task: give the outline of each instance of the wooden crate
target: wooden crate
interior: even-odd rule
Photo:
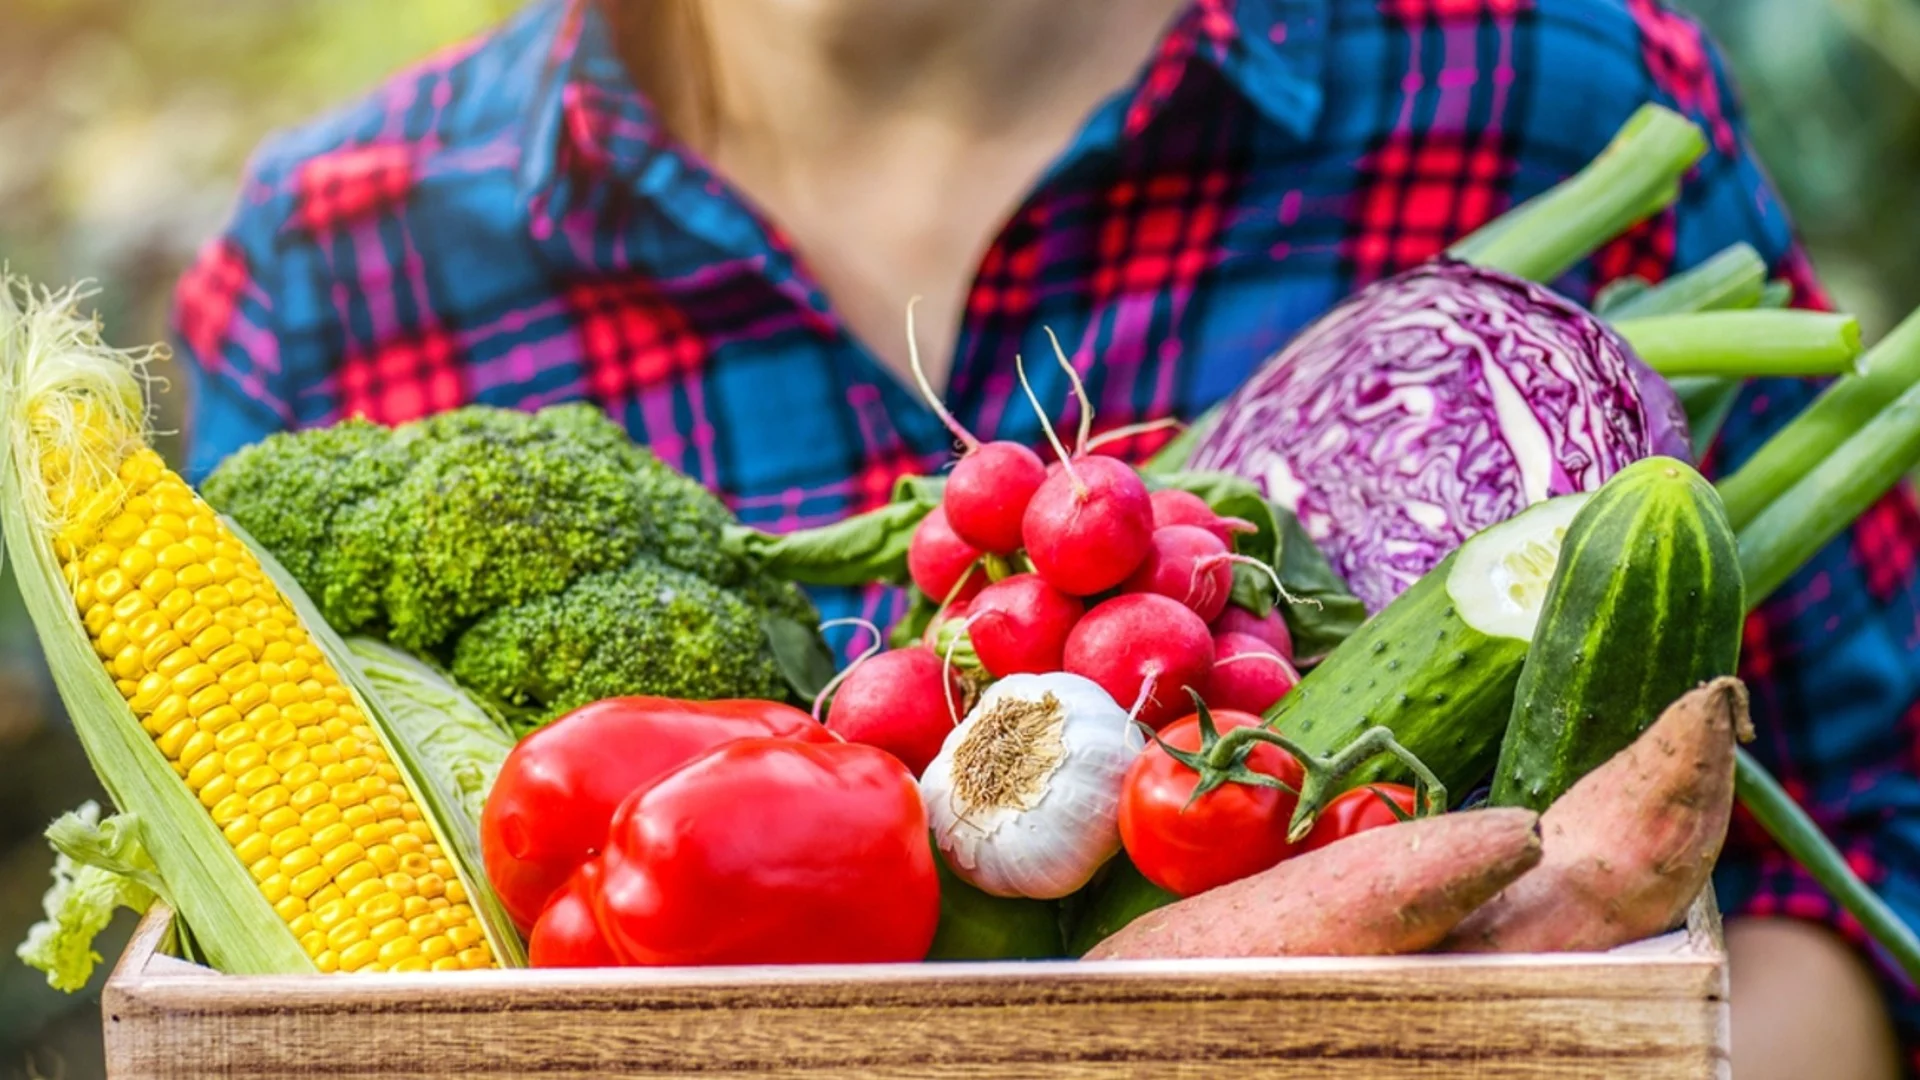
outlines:
[[[1684,930],[1606,954],[1186,962],[1025,963],[590,971],[519,971],[377,976],[232,977],[163,954],[171,914],[161,907],[148,914],[104,989],[103,1016],[108,1072],[112,1078],[325,1076],[330,1078],[663,1076],[724,1072],[809,1076],[1011,1077],[1201,1075],[1438,1080],[1597,1077],[1617,1079],[1729,1077],[1727,973],[1717,913],[1705,896]]]

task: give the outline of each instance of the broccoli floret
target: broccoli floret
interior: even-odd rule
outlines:
[[[767,576],[721,542],[734,517],[717,497],[640,446],[593,405],[577,404],[527,412],[472,406],[389,429],[358,420],[269,439],[224,461],[205,487],[205,495],[279,557],[337,630],[379,636],[413,651],[455,661],[456,678],[483,680],[473,688],[542,720],[600,695],[664,692],[694,698],[786,694],[761,624],[770,615],[815,628],[819,614],[798,587]],[[786,629],[782,655],[793,662],[794,635]]]
[[[354,531],[354,521],[378,512],[380,498],[403,479],[411,463],[406,453],[397,446],[389,429],[356,417],[324,429],[273,435],[228,457],[204,482],[201,492],[211,505],[234,519],[306,588],[330,624],[342,632],[354,632],[383,620],[377,586],[386,576],[384,547],[363,553],[341,546],[338,536]]]
[[[380,512],[356,518],[354,534],[341,537],[344,546],[392,553],[383,592],[390,641],[417,650],[436,647],[461,626],[496,607],[557,592],[582,574],[621,567],[648,541],[648,509],[638,488],[613,456],[579,444],[527,414],[496,410],[469,409],[420,422],[415,430],[401,429],[399,437],[415,457],[404,479],[379,501]]]
[[[622,570],[585,575],[561,593],[493,610],[458,638],[450,670],[458,681],[484,696],[520,726],[533,726],[592,701],[619,695],[655,695],[687,698],[780,697],[785,686],[761,625],[762,612],[738,594],[644,554]]]

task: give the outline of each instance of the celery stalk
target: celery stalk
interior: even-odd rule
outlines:
[[[1698,127],[1677,112],[1650,103],[1635,113],[1594,161],[1569,179],[1521,205],[1455,244],[1448,253],[1464,260],[1535,281],[1551,282],[1600,246],[1677,199],[1679,179],[1706,150],[1705,137]]]
[[[1860,330],[1853,316],[1802,311],[1756,310],[1752,311],[1721,311],[1616,320],[1613,325],[1645,363],[1663,376],[1825,376],[1860,373]]]
[[[1695,267],[1622,301],[1605,314],[1610,322],[1695,312],[1752,308],[1759,303],[1766,283],[1766,265],[1756,250],[1747,243],[1732,245]]]
[[[1739,531],[1808,474],[1832,448],[1857,435],[1886,406],[1920,379],[1920,312],[1913,313],[1864,355],[1865,374],[1840,379],[1764,444],[1744,465],[1717,483],[1731,524]]]

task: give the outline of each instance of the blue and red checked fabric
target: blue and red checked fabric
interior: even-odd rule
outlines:
[[[898,475],[939,468],[949,445],[932,413],[849,334],[782,234],[661,129],[624,74],[597,11],[579,0],[540,0],[495,33],[427,60],[353,106],[268,142],[254,159],[231,228],[210,244],[179,285],[177,332],[194,390],[188,471],[196,480],[225,454],[270,432],[360,414],[392,423],[470,402],[522,407],[591,399],[669,461],[721,492],[747,523],[778,530],[826,522],[882,503]],[[958,340],[949,404],[980,435],[1039,443],[1038,419],[1016,389],[1013,356],[1048,356],[1044,326],[1061,334],[1094,399],[1100,429],[1202,412],[1309,321],[1354,288],[1407,266],[1584,165],[1643,101],[1675,105],[1703,123],[1713,145],[1673,209],[1610,245],[1558,284],[1579,299],[1624,273],[1658,279],[1738,241],[1750,242],[1799,285],[1798,303],[1824,304],[1771,187],[1744,142],[1732,88],[1698,28],[1650,0],[1197,0],[1145,60],[1135,82],[1095,111],[1004,227],[979,266]],[[1882,503],[1752,618],[1745,645],[1763,757],[1896,905],[1920,917],[1920,518],[1904,493]],[[1829,920],[1859,941],[1858,930],[1743,820],[1718,881],[1729,910]],[[1748,392],[1711,457],[1713,468],[1734,467],[1814,394],[1808,384],[1774,380]],[[821,592],[825,613],[890,619],[900,598],[880,590]],[[1034,365],[1040,398],[1072,423],[1063,374]],[[1920,1000],[1889,974],[1889,993],[1910,1033],[1920,1033]],[[1126,453],[1148,453],[1165,433],[1124,442]]]

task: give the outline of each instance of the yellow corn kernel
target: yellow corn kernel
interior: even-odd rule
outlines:
[[[297,875],[319,864],[321,858],[312,847],[303,846],[293,850],[280,860],[282,871],[289,875]]]
[[[198,727],[204,732],[217,735],[241,721],[241,713],[229,703],[209,710],[198,717]]]
[[[231,705],[243,715],[252,711],[267,702],[269,688],[258,678],[259,672],[256,666],[256,681],[246,686],[233,691],[230,698]]]
[[[230,846],[236,846],[259,832],[259,819],[244,813],[227,822],[223,829],[223,834]]]
[[[197,728],[191,719],[184,718],[177,722],[156,740],[156,744],[169,761],[176,761],[182,747],[190,736],[197,732]]]
[[[176,570],[202,561],[189,545],[183,542],[173,542],[158,551],[158,561],[160,566],[168,569]],[[159,531],[150,529],[148,534],[143,534],[141,542],[144,547],[147,536]]]
[[[288,920],[289,930],[298,938],[303,940],[317,929],[317,922],[315,914],[303,905],[303,911]],[[281,903],[290,903],[289,900]]]
[[[299,815],[285,806],[270,811],[260,817],[262,831],[274,835],[299,825]]]
[[[224,585],[234,579],[237,575],[237,569],[232,559],[216,554],[203,563],[211,573],[214,581]]]
[[[430,873],[416,875],[416,885],[420,894],[432,900],[433,898],[440,897],[444,891],[444,880],[437,875]]]
[[[225,587],[216,583],[208,585],[194,591],[192,595],[194,603],[203,606],[216,613],[233,605],[231,595]]]
[[[188,654],[188,665],[173,675],[172,688],[174,692],[189,696],[201,689],[214,683],[217,673]],[[164,666],[173,660],[177,653],[165,660],[156,670],[165,675]]]
[[[102,525],[100,532],[103,547],[131,544],[145,527],[145,521],[129,513],[123,512]]]
[[[205,661],[217,676],[228,672],[243,664],[251,664],[251,658],[244,646],[234,643],[221,648]]]
[[[394,835],[390,841],[395,850],[404,856],[424,853],[425,842],[417,835],[409,831]]]
[[[179,750],[177,765],[189,772],[204,759],[214,752],[213,736],[196,727]],[[189,785],[197,788],[200,784]],[[211,778],[209,773],[206,778]]]
[[[315,958],[316,969],[323,974],[332,974],[340,970],[338,954],[334,950],[329,949],[319,953]]]
[[[332,805],[327,803],[331,789],[317,778],[302,785],[294,791],[290,799],[289,806],[304,814],[321,805]],[[310,763],[302,763],[310,767]]]
[[[298,766],[306,763],[307,750],[302,744],[295,742],[276,747],[268,756],[268,764],[285,776]]]
[[[373,962],[380,947],[369,940],[363,940],[341,950],[340,961],[341,969],[348,972],[360,971]]]
[[[135,541],[138,546],[146,548],[157,553],[162,553],[176,542],[176,538],[170,533],[165,530],[152,528],[149,521],[149,527],[143,530]]]
[[[190,789],[196,791],[202,790],[214,779],[224,774],[226,770],[223,756],[216,750],[203,757],[190,767],[185,777]],[[197,734],[195,738],[203,737]]]
[[[218,543],[212,536],[198,535],[189,535],[183,541],[194,554],[198,561],[197,565],[204,565],[218,553]]]
[[[462,969],[461,961],[457,957],[449,955],[432,961],[431,970],[435,972],[457,971]]]
[[[384,964],[393,965],[405,960],[417,958],[420,951],[420,944],[416,939],[406,936],[396,936],[381,943],[378,952],[378,961]]]
[[[329,876],[323,867],[313,867],[294,876],[290,884],[292,893],[309,899],[310,904],[313,896],[328,882]]]
[[[249,799],[249,808],[257,814],[263,814],[268,811],[285,805],[290,795],[285,787],[278,784],[274,785],[254,793]]]
[[[128,596],[138,595],[148,602],[157,604],[173,592],[179,585],[178,577],[174,571],[165,567],[156,567],[139,579],[137,592],[129,593]]]
[[[450,877],[447,882],[444,895],[456,906],[467,904],[467,895],[464,885],[455,877]]]
[[[447,926],[445,933],[449,940],[458,948],[464,950],[472,947],[480,942],[482,938],[478,930],[472,926],[464,923]]]
[[[399,856],[392,846],[385,844],[378,844],[368,849],[367,855],[368,861],[384,874],[394,871],[399,861]]]
[[[289,924],[289,928],[293,929],[297,920],[306,916],[306,902],[297,897],[286,896],[274,904],[274,910],[281,919]],[[300,931],[294,930],[297,937]]]
[[[330,802],[324,801],[325,795],[324,789],[319,797],[323,800],[315,803],[305,810],[300,811],[300,823],[311,831],[316,832],[342,820],[342,810]]]
[[[242,794],[251,797],[258,793],[276,785],[280,779],[279,774],[263,764],[242,773],[236,781],[236,790]],[[258,812],[274,808],[270,804]],[[286,802],[284,797],[281,802]]]
[[[378,871],[368,862],[363,859],[350,865],[334,876],[334,882],[344,889],[350,889],[362,882],[379,876]]]
[[[212,779],[199,791],[198,796],[201,803],[210,809],[225,799],[235,794],[232,775],[224,772]]]
[[[277,903],[288,895],[290,890],[290,884],[285,875],[277,873],[260,882],[261,892],[270,903]]]
[[[173,630],[189,641],[213,623],[212,613],[200,608],[189,608],[186,612],[182,613],[176,621]]]
[[[243,717],[252,728],[257,731],[278,720],[280,716],[278,708],[270,703],[259,705],[252,709],[243,711]]]
[[[176,621],[188,611],[196,606],[194,593],[184,588],[176,587],[156,602],[154,613],[170,623]]]
[[[369,848],[384,844],[393,834],[395,825],[400,823],[392,821],[375,821],[360,826],[352,831],[352,839]]]
[[[154,610],[154,601],[142,593],[134,592],[126,595],[112,605],[110,609],[114,622],[102,633],[114,633],[116,649],[131,641],[130,627],[133,621]]]
[[[429,961],[422,955],[412,955],[396,961],[390,969],[397,973],[412,973],[429,971]]]
[[[407,922],[403,919],[395,917],[373,925],[368,934],[368,940],[376,945],[382,945],[400,938],[407,933]]]
[[[271,838],[263,832],[255,832],[234,846],[235,853],[243,863],[251,864],[271,854]]]
[[[385,890],[381,882],[375,879],[364,882],[348,895],[348,902],[353,904],[355,895],[364,891],[371,894],[362,898],[356,906],[356,912],[362,919],[382,926],[390,920],[406,924],[402,914],[403,905],[400,898]]]
[[[313,837],[304,829],[296,824],[276,832],[272,837],[270,843],[271,853],[278,857],[284,857],[298,848],[311,846]]]
[[[196,656],[204,662],[220,650],[234,642],[234,635],[226,629],[217,625],[210,625],[191,638],[189,644]]]
[[[259,730],[259,739],[262,745],[270,750],[295,741],[298,735],[298,728],[288,717],[284,716],[261,726]]]
[[[216,735],[216,748],[230,755],[240,747],[258,747],[255,726],[243,720],[223,728]],[[246,767],[252,768],[257,761],[249,759]],[[264,748],[260,748],[260,760],[264,760]]]
[[[245,605],[258,597],[261,586],[253,580],[244,576],[240,576],[229,580],[224,583],[235,602],[245,610]]]
[[[365,800],[365,795],[359,783],[355,781],[348,781],[334,786],[331,795],[331,801],[343,809],[356,806]]]
[[[493,966],[490,952],[486,948],[476,947],[463,950],[457,955],[463,970],[476,970]]]
[[[407,923],[408,933],[424,943],[429,941],[437,935],[442,935],[443,929],[439,913],[426,911],[421,914],[413,917]],[[447,952],[455,951],[451,941],[447,942]]]
[[[318,930],[309,930],[299,935],[300,944],[303,950],[311,957],[317,958],[325,952],[325,934]]]
[[[363,878],[348,881],[343,871],[357,865],[364,857],[366,853],[362,846],[352,841],[348,841],[326,852],[321,864],[335,875],[335,880],[349,890]],[[369,865],[368,874],[376,877],[375,869]]]
[[[204,565],[194,564],[180,568],[176,573],[176,583],[181,587],[191,590],[197,590],[213,582],[213,577],[211,573]]]
[[[277,668],[293,657],[294,647],[291,643],[285,641],[283,635],[277,637],[270,633],[263,624],[254,628],[267,640],[267,646],[261,651],[260,658],[263,663],[273,663]]]
[[[264,764],[267,756],[265,749],[256,740],[234,746],[226,750],[227,760],[236,775],[249,772]],[[249,795],[255,789],[246,789]]]
[[[134,547],[123,551],[117,563],[118,568],[129,578],[136,581],[142,578],[156,567],[157,563],[152,552],[146,548]]]
[[[216,684],[203,687],[188,698],[188,708],[197,715],[229,702],[228,694],[224,688]]]
[[[336,923],[328,932],[327,940],[330,948],[341,949],[366,939],[368,929],[367,925],[356,916],[349,915]]]
[[[402,902],[402,916],[411,919],[427,916],[437,917],[433,912],[429,901],[424,897],[416,895],[404,895]],[[389,875],[389,883],[393,877],[403,877],[403,875]],[[411,888],[411,878],[405,878]]]

